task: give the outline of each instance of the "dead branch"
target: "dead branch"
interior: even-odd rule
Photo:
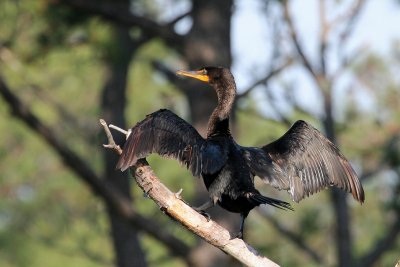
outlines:
[[[202,238],[210,244],[220,249],[248,266],[280,266],[267,258],[260,255],[255,249],[251,247],[242,240],[237,238],[232,239],[229,231],[224,228],[212,220],[208,220],[185,203],[180,197],[180,192],[176,193],[171,192],[157,177],[145,159],[143,159],[130,169],[137,183],[147,196],[151,198],[159,207],[161,211],[173,219],[177,221],[190,231]],[[106,133],[109,143],[105,147],[113,150],[118,154],[122,153],[119,147],[114,141],[106,123],[103,120],[101,123]]]

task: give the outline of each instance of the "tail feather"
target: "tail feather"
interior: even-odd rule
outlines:
[[[276,199],[264,196],[260,194],[251,194],[249,197],[249,199],[257,205],[266,204],[285,210],[294,210],[289,203]]]

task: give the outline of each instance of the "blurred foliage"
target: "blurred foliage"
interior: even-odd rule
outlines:
[[[45,1],[3,0],[0,4],[0,73],[39,117],[100,173],[102,169],[101,147],[103,136],[98,126],[100,95],[106,74],[104,59],[115,56],[116,48],[112,39],[112,26],[94,18],[90,18],[65,8],[54,8]],[[6,104],[0,103],[0,139],[0,266],[59,266],[60,262],[67,266],[110,266],[114,260],[105,209],[87,188],[60,161],[58,157],[43,141],[20,122],[10,118]],[[400,59],[395,57],[389,61],[371,53],[361,59],[353,68],[354,74],[375,102],[370,111],[361,110],[350,104],[346,106],[345,123],[338,125],[340,142],[344,152],[362,170],[374,169],[384,159],[399,167],[399,154],[394,153],[388,160],[384,155],[388,136],[399,131],[400,111],[399,81],[392,71],[400,67]],[[129,72],[127,120],[131,125],[147,114],[162,107],[171,109],[184,118],[188,118],[185,99],[164,77],[154,72],[150,62],[155,59],[170,62],[176,60],[174,53],[159,41],[154,40],[141,47],[136,53]],[[386,185],[399,183],[392,172],[385,172],[365,183],[367,201],[363,207],[352,205],[353,236],[356,244],[356,256],[365,253],[384,232],[392,211],[391,195],[400,194]],[[327,254],[331,265],[334,261],[335,250],[326,243],[333,243],[330,235],[320,234],[333,230],[328,228],[333,220],[328,194],[325,192],[303,201],[301,205],[294,204],[295,212],[287,212],[261,207],[263,211],[273,214],[286,227],[298,233],[318,252]],[[247,222],[247,236],[249,243],[283,266],[313,266],[307,255],[285,239],[257,212],[252,212]],[[260,145],[269,142],[284,133],[287,127],[265,117],[255,110],[250,97],[242,100],[237,118],[235,136],[242,145]],[[176,191],[183,187],[183,197],[190,203],[193,199],[194,186],[198,184],[187,170],[174,161],[154,156],[148,158],[159,176],[171,190]],[[133,184],[132,188],[138,212],[153,217],[170,232],[193,246],[198,241],[191,234],[162,214],[153,202],[143,197],[143,193]],[[150,266],[184,266],[183,262],[170,256],[166,249],[150,237],[141,235]],[[395,248],[380,261],[378,266],[392,266],[399,255],[400,239]],[[287,193],[272,190],[257,180],[259,187],[273,197],[289,200]],[[349,88],[347,103],[354,103],[358,95]],[[300,118],[299,114],[293,113],[293,120]]]

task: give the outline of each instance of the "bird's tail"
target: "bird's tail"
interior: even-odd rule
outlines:
[[[288,210],[294,210],[289,203],[276,199],[267,197],[260,194],[251,194],[249,197],[250,201],[251,201],[258,206],[259,205],[263,204],[267,204],[281,209]]]

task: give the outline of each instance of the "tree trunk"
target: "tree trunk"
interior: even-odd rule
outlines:
[[[198,68],[204,66],[214,65],[227,67],[231,67],[231,48],[230,41],[231,13],[233,2],[232,0],[215,1],[213,0],[194,0],[192,10],[193,26],[191,30],[188,34],[184,46],[184,56],[187,61],[190,68]],[[186,94],[189,104],[191,117],[194,125],[201,133],[205,133],[209,116],[215,107],[217,102],[215,94],[211,88],[206,88],[206,86],[198,82],[188,81],[183,90]]]
[[[231,19],[233,4],[232,0],[215,1],[213,0],[193,0],[192,12],[193,26],[185,39],[183,55],[190,69],[199,68],[205,66],[219,66],[230,67],[232,62],[230,41]],[[206,132],[208,120],[210,115],[217,104],[217,99],[214,91],[207,85],[191,80],[187,80],[182,85],[182,91],[186,95],[189,105],[192,123],[200,133],[204,136]],[[207,266],[235,266],[237,260],[230,260],[226,255],[205,243],[193,251],[192,254],[198,267]],[[209,210],[211,217],[232,231],[238,230],[239,224],[239,215],[230,213],[217,208]],[[203,182],[199,180],[196,185],[197,191],[196,204],[202,204],[208,197]]]
[[[352,242],[350,232],[350,219],[347,200],[347,193],[337,188],[332,188],[331,193],[332,205],[333,205],[336,221],[335,233],[336,239],[337,261],[337,266],[342,267],[352,266],[353,260],[351,250],[352,246]],[[324,128],[327,136],[333,143],[337,144],[336,136],[334,128],[334,123],[332,111],[332,98],[331,94],[332,90],[330,87],[329,89],[325,91],[324,98],[325,117],[323,120]]]
[[[125,119],[124,112],[126,101],[125,95],[128,71],[131,59],[135,46],[129,35],[129,29],[121,26],[115,26],[115,47],[119,48],[112,52],[112,56],[108,57],[108,78],[103,90],[102,101],[102,112],[105,119],[125,129]],[[144,253],[139,243],[137,231],[123,219],[116,215],[112,209],[108,208],[112,238],[116,255],[116,263],[118,267],[139,266],[147,266]],[[104,177],[114,184],[129,198],[131,198],[130,189],[130,185],[127,172],[123,173],[115,170],[115,163],[118,159],[115,154],[104,150],[104,162],[105,170]],[[123,143],[125,140],[115,140],[119,143]],[[124,138],[120,134],[119,138]]]

